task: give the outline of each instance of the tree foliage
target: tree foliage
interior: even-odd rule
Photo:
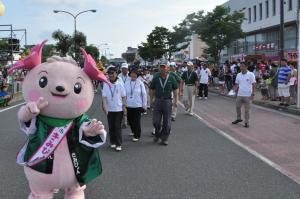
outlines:
[[[207,13],[207,15],[203,16],[203,12],[199,12],[193,15],[190,15],[188,21],[190,24],[192,31],[198,34],[202,40],[208,45],[208,47],[205,52],[209,54],[213,57],[215,62],[219,61],[221,50],[225,48],[225,47],[229,47],[231,43],[237,39],[244,37],[244,34],[241,28],[241,25],[244,19],[244,14],[240,12],[235,12],[231,14],[229,9],[222,6],[218,6],[211,12]]]
[[[60,56],[66,56],[69,51],[69,49],[72,44],[72,37],[69,35],[60,30],[59,30],[52,32],[52,38],[57,42],[55,46],[57,51],[59,52]]]
[[[100,54],[98,48],[96,46],[92,45],[89,45],[85,47],[86,52],[92,56],[95,61],[98,61],[99,59]]]

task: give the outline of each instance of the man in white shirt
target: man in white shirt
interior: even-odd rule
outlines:
[[[245,125],[244,123],[245,128],[249,128],[250,109],[251,103],[251,99],[252,101],[254,96],[255,90],[255,82],[256,84],[255,76],[253,73],[248,71],[248,67],[247,66],[243,61],[240,65],[241,72],[237,75],[235,83],[236,83],[234,89],[237,94],[236,106],[237,118],[236,120],[231,123],[234,124],[238,124],[238,123],[243,121],[241,118],[241,108],[244,103],[245,111]]]
[[[128,80],[129,82],[130,77],[128,75],[128,64],[126,63],[122,63],[121,68],[121,72],[118,76],[118,81],[120,81],[123,85],[123,87]],[[122,124],[122,128],[127,128],[127,114],[124,114],[123,117]]]
[[[206,64],[203,64],[202,68],[200,70],[199,76],[200,80],[199,93],[199,98],[202,99],[203,99],[203,90],[204,92],[204,99],[207,99],[208,97],[208,87],[209,79],[211,75],[211,71],[208,69]]]
[[[123,83],[119,82],[117,76],[117,72],[115,67],[110,67],[107,72],[109,77],[109,79],[112,85],[110,87],[109,85],[105,83],[103,87],[102,95],[103,97],[103,109],[107,116],[109,128],[109,132],[111,145],[111,148],[116,150],[117,151],[122,151],[122,146],[121,148],[122,143],[121,124],[123,116],[126,112],[126,92]]]

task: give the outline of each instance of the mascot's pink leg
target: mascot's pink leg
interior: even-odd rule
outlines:
[[[78,184],[77,186],[70,188],[65,189],[65,194],[64,199],[83,199],[85,198],[84,193],[84,191],[86,187],[85,185],[81,187]]]

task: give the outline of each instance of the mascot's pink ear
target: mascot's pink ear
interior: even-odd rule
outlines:
[[[25,69],[30,70],[36,66],[41,64],[42,52],[42,48],[43,48],[45,44],[48,40],[44,40],[42,43],[38,44],[31,49],[31,53],[26,57],[22,60],[20,60],[13,65],[8,71],[9,74],[11,74],[14,70],[19,69]]]
[[[105,75],[96,67],[96,63],[92,57],[91,55],[87,54],[87,52],[82,48],[80,48],[80,49],[83,54],[85,59],[84,60],[84,66],[83,71],[93,80],[99,80],[105,82],[109,85],[111,85],[111,84],[107,79]]]

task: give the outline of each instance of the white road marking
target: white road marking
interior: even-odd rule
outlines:
[[[15,108],[24,104],[26,103],[24,101],[23,103],[17,104],[13,106],[11,106],[7,108],[0,110],[0,114],[2,112],[4,112],[11,109]]]
[[[296,183],[300,185],[300,177],[297,176],[286,170],[279,165],[275,163],[269,159],[260,154],[246,145],[242,143],[227,133],[221,130],[210,123],[198,115],[199,114],[194,113],[194,116],[210,128],[216,131],[217,133],[221,135],[235,144],[248,152],[259,159],[278,171],[292,180]],[[179,103],[184,109],[184,105],[180,102]]]

